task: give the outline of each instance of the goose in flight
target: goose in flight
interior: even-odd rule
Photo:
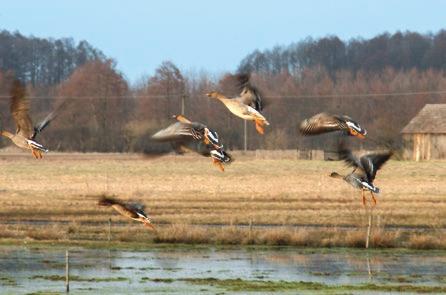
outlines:
[[[343,148],[339,151],[340,159],[342,160],[349,166],[355,168],[352,172],[346,175],[341,175],[336,172],[333,172],[329,175],[334,178],[338,178],[342,179],[354,187],[361,190],[361,194],[364,206],[366,201],[365,195],[365,191],[369,191],[375,206],[377,202],[374,194],[378,194],[381,190],[373,184],[377,171],[382,167],[385,162],[389,160],[393,153],[392,151],[380,153],[372,153],[364,155],[358,158],[348,149]]]
[[[98,204],[100,206],[106,206],[111,207],[119,213],[124,216],[143,223],[147,227],[156,230],[151,220],[144,211],[145,207],[144,205],[137,203],[128,204],[114,198],[104,196],[99,199]]]
[[[178,121],[159,131],[152,136],[153,140],[161,142],[170,142],[176,153],[181,154],[190,151],[212,158],[214,164],[222,171],[224,171],[224,164],[230,163],[232,160],[232,156],[225,151],[217,133],[203,124],[198,122],[192,122],[182,115],[173,116]]]
[[[264,102],[258,90],[249,83],[249,75],[242,74],[235,77],[238,81],[241,92],[237,97],[229,98],[222,94],[216,91],[213,91],[206,94],[209,97],[220,100],[233,114],[245,120],[250,120],[255,122],[256,129],[259,134],[264,134],[264,126],[269,124],[266,118],[260,113],[264,108]]]
[[[11,96],[10,111],[16,124],[16,132],[14,133],[4,130],[0,130],[1,135],[10,139],[19,148],[31,150],[33,156],[37,159],[42,159],[42,152],[48,152],[48,149],[36,141],[36,136],[45,129],[56,116],[57,110],[50,113],[37,125],[33,126],[29,113],[29,101],[25,98],[26,94],[25,87],[19,80],[14,80],[11,92]]]
[[[320,113],[302,121],[299,127],[301,134],[306,135],[317,135],[330,132],[340,131],[344,134],[357,137],[362,139],[366,137],[367,131],[358,124],[358,123],[348,116],[344,115],[333,115],[326,113]]]

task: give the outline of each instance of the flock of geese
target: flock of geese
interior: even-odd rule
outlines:
[[[233,160],[230,154],[226,152],[217,132],[200,122],[192,122],[182,115],[174,116],[175,122],[154,134],[151,139],[160,142],[168,142],[176,153],[180,154],[191,151],[211,158],[213,163],[223,172],[224,166]],[[25,86],[17,79],[12,85],[10,99],[10,111],[16,126],[15,133],[0,129],[0,135],[8,138],[19,148],[30,150],[35,159],[42,159],[42,153],[47,153],[48,149],[36,141],[36,137],[57,117],[57,113],[60,107],[50,113],[38,124],[34,126],[29,115],[29,101],[26,97]],[[377,172],[392,155],[392,151],[380,153],[370,153],[357,157],[347,148],[341,145],[338,152],[341,160],[353,168],[352,172],[344,176],[334,172],[330,173],[330,177],[342,179],[361,192],[363,204],[366,205],[365,192],[369,192],[373,202],[376,206],[376,195],[380,190],[373,183]],[[259,92],[249,81],[249,75],[241,74],[235,76],[241,93],[236,97],[230,98],[216,91],[208,92],[207,96],[221,101],[231,113],[245,120],[254,121],[256,130],[260,134],[264,134],[264,128],[270,124],[262,113],[265,104]],[[302,121],[299,127],[300,133],[305,136],[318,135],[331,132],[336,132],[341,136],[352,136],[364,139],[368,132],[349,116],[341,115],[334,115],[323,112]],[[104,196],[98,201],[98,205],[111,207],[121,214],[142,223],[149,228],[155,229],[151,220],[144,211],[144,206],[136,203],[126,203],[117,199]]]

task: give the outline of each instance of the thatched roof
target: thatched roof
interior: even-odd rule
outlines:
[[[446,133],[446,104],[426,104],[420,112],[403,128],[402,133]]]

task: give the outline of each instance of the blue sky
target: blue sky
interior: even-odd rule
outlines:
[[[387,0],[365,1],[356,0],[342,1],[303,1],[281,0],[268,1],[238,0],[214,1],[210,0],[182,1],[165,0],[161,1],[137,0],[120,1],[114,0],[84,0],[68,1],[46,0],[32,1],[3,1],[0,10],[0,28],[12,31],[19,30],[22,34],[40,37],[72,37],[77,41],[84,39],[103,51],[106,55],[117,60],[118,67],[130,81],[135,81],[144,74],[152,74],[155,68],[164,60],[170,60],[186,71],[197,71],[204,70],[217,74],[224,71],[234,71],[242,58],[257,48],[264,49],[299,41],[309,36],[316,38],[328,35],[337,35],[343,39],[361,36],[367,38],[386,31],[390,32],[410,30],[423,33],[434,32],[446,27],[445,17],[446,1],[417,1]]]

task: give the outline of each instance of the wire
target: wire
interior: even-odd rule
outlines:
[[[316,95],[309,95],[287,96],[266,96],[264,97],[271,98],[325,98],[348,97],[371,97],[394,96],[411,96],[418,95],[441,94],[446,94],[446,90],[440,90],[438,91],[429,91],[407,92],[401,92],[379,93],[372,93],[342,94],[338,94]]]
[[[334,94],[308,95],[293,95],[271,96],[265,96],[265,98],[280,99],[290,99],[313,98],[327,98],[350,97],[373,97],[396,96],[404,96],[427,95],[446,95],[446,90],[440,90],[436,91],[426,91],[404,92],[373,93],[356,93]],[[102,98],[111,99],[139,99],[162,98],[175,97],[179,98],[186,95],[183,93],[171,93],[173,94],[161,95],[142,95],[120,96],[103,96],[99,95],[93,96],[27,96],[27,98],[32,99],[98,99]],[[0,95],[0,99],[8,99],[11,97],[8,95]],[[204,97],[204,95],[200,95],[197,97]]]

